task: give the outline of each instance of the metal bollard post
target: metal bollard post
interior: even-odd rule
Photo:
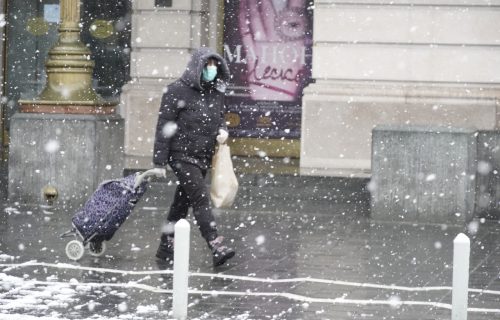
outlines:
[[[452,320],[467,320],[468,295],[469,271],[470,245],[470,240],[465,234],[461,233],[454,239],[453,266],[453,277],[452,300]]]
[[[187,319],[188,291],[189,252],[190,248],[190,225],[187,220],[181,218],[175,225],[174,257],[173,291],[173,317],[178,320],[182,320]]]

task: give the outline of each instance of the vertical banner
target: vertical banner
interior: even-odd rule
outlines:
[[[301,110],[302,90],[311,80],[312,22],[313,3],[309,0],[242,0],[238,1],[226,1],[224,9],[224,41],[223,54],[230,67],[232,78],[226,99],[227,114],[226,119],[229,123],[230,134],[234,137],[249,138],[296,139],[300,137]]]

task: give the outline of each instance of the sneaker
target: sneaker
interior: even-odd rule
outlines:
[[[158,248],[156,253],[156,257],[162,260],[173,260],[174,256],[174,237],[170,236],[171,235],[162,234],[160,244]]]
[[[226,246],[222,244],[222,243],[224,239],[222,236],[218,236],[217,238],[209,242],[208,244],[213,254],[213,265],[215,266],[219,266],[223,264],[229,259],[235,256],[235,252],[233,249]]]

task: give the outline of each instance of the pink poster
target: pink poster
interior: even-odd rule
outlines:
[[[227,114],[231,135],[235,137],[288,138],[300,138],[300,131],[302,90],[311,80],[312,18],[313,2],[305,0],[241,0],[241,1],[225,1],[224,36],[224,56],[229,65],[233,77],[226,98]]]

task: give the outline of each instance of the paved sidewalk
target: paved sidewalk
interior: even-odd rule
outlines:
[[[332,203],[329,212],[286,212],[257,210],[217,211],[217,217],[220,231],[238,252],[228,265],[213,269],[209,252],[192,220],[190,293],[188,315],[193,319],[450,319],[452,264],[452,241],[458,233],[465,231],[472,237],[470,287],[487,292],[471,291],[468,319],[500,319],[500,224],[496,221],[475,221],[466,231],[454,226],[377,223],[357,210],[356,203]],[[166,208],[159,199],[142,203],[109,243],[105,257],[95,258],[87,255],[77,263],[69,262],[64,253],[65,242],[57,237],[69,227],[72,212],[63,208],[46,208],[30,205],[6,203],[0,209],[0,319],[28,319],[33,316],[51,319],[170,319],[172,278],[170,266],[157,263],[154,256],[162,224],[166,214]],[[152,189],[149,195],[159,195]]]

